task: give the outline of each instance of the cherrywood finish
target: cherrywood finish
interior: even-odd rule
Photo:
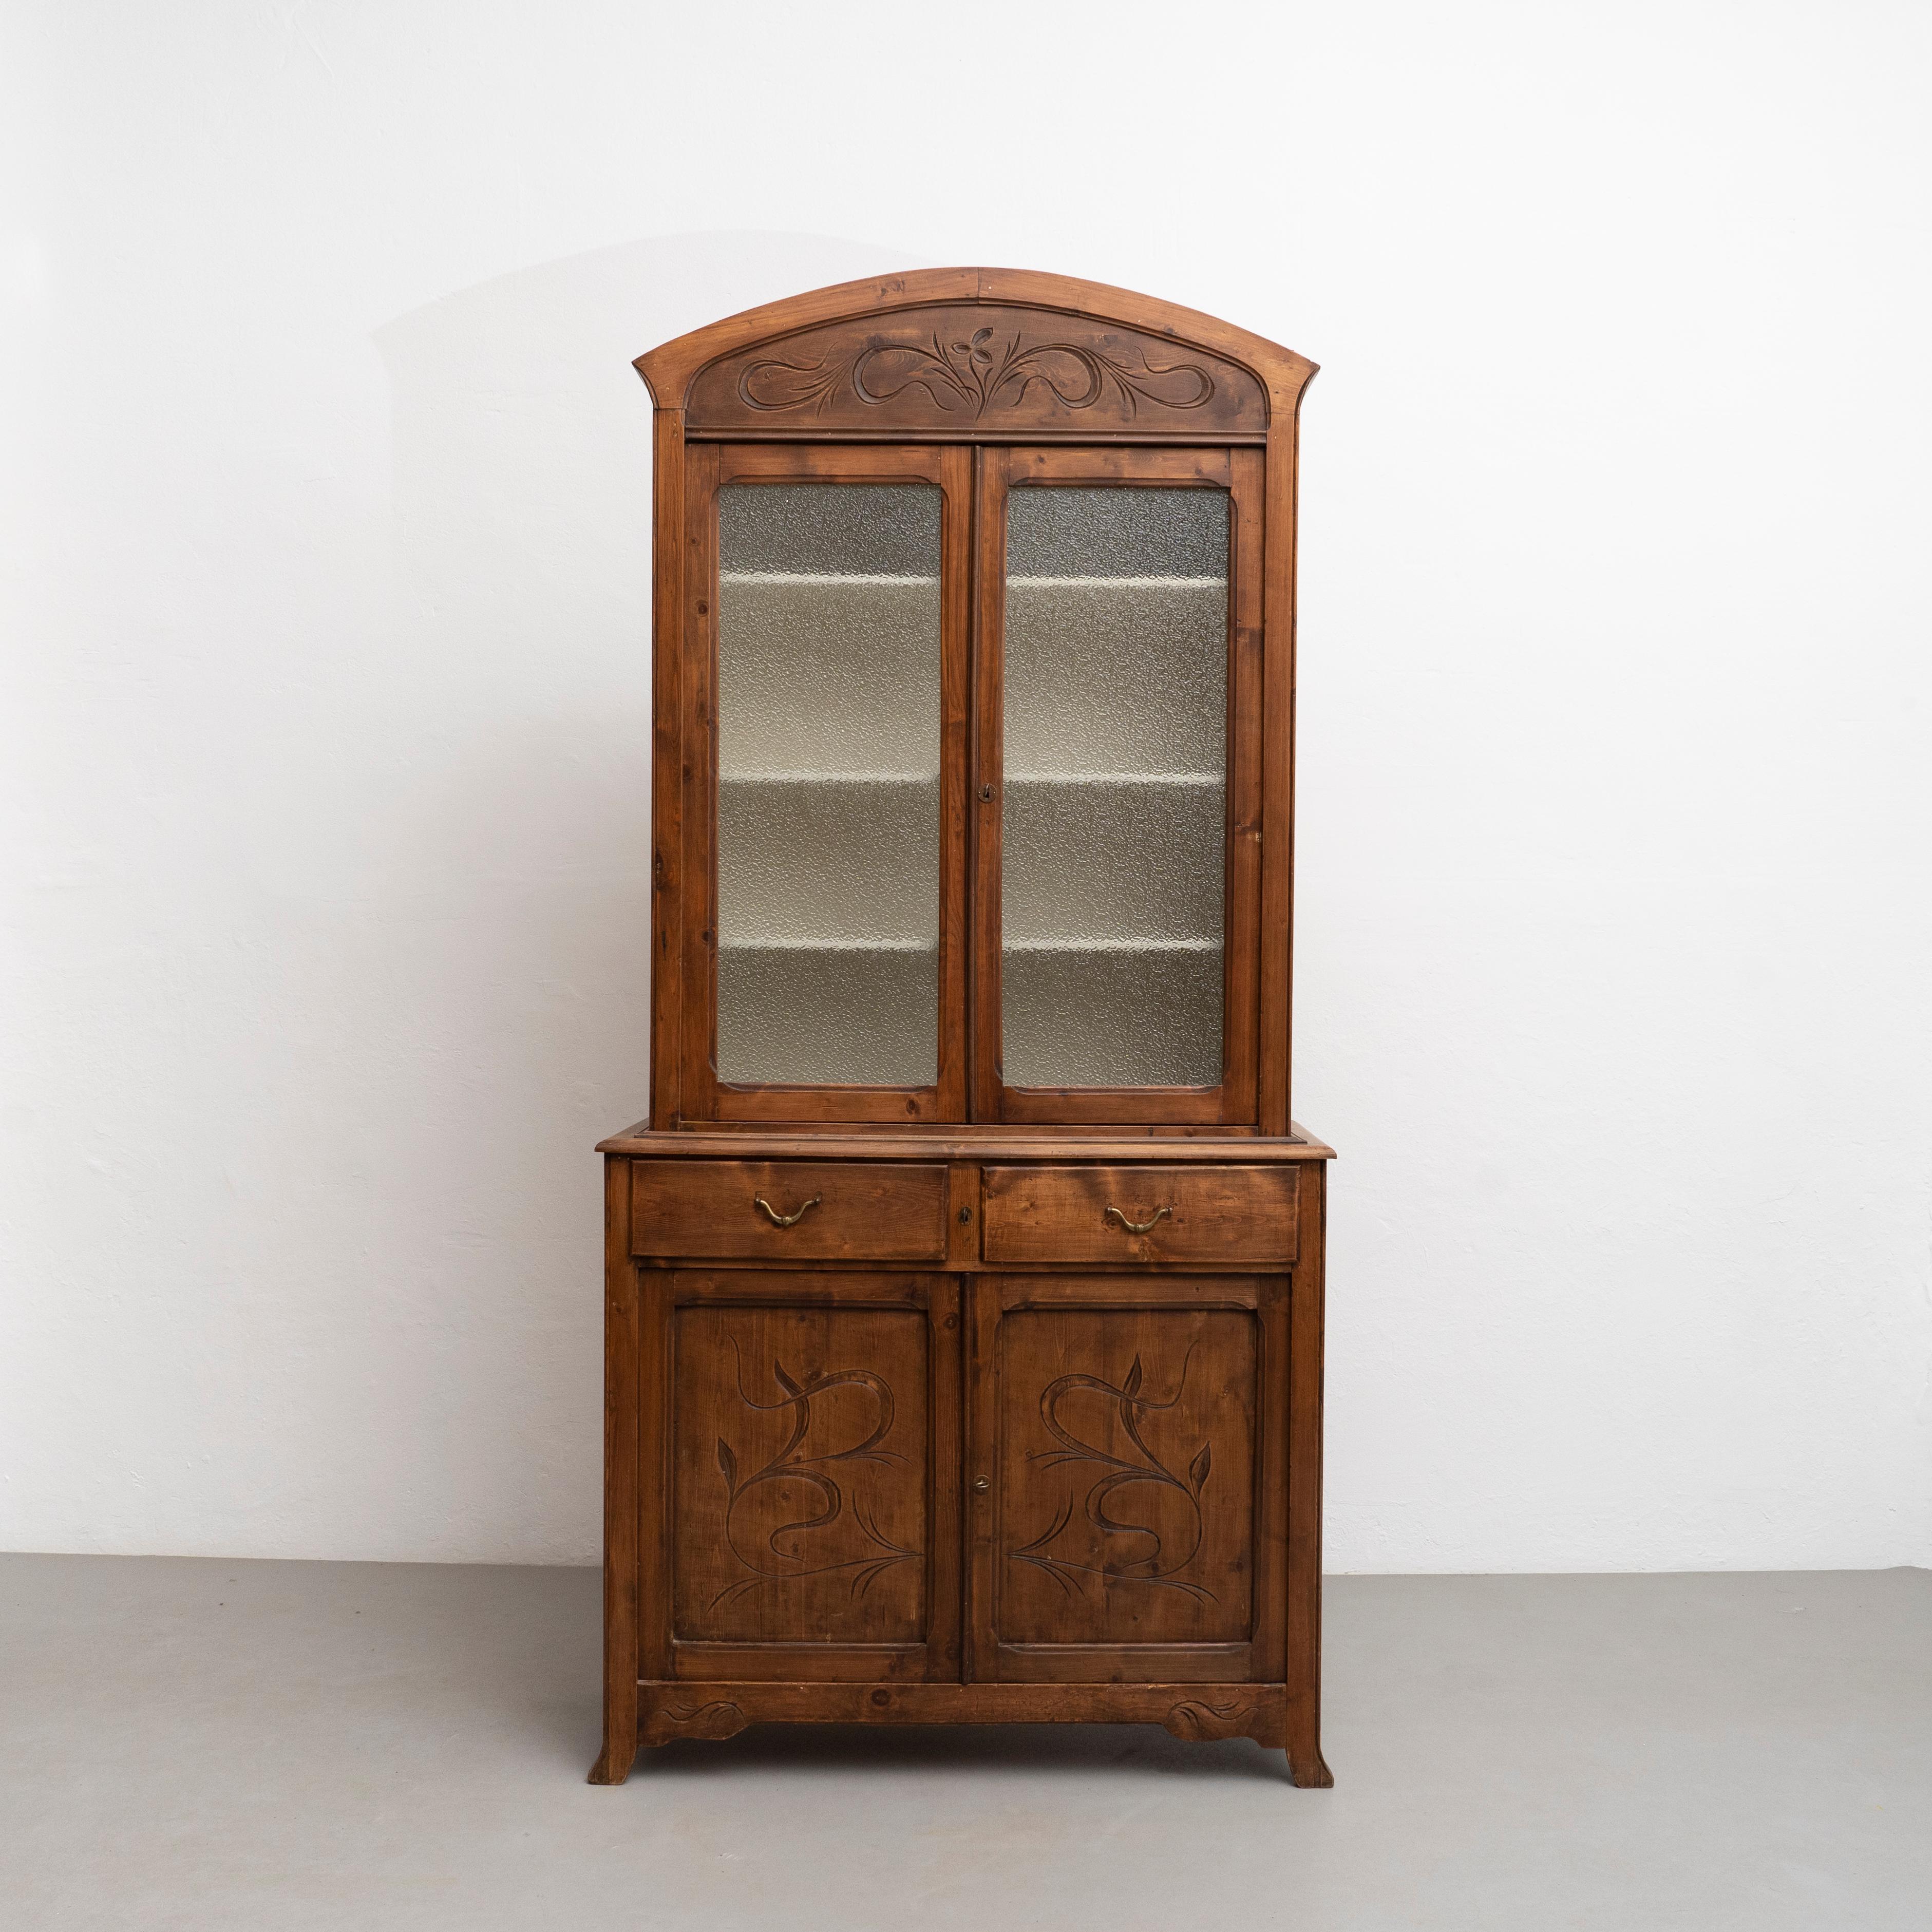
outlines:
[[[1297,422],[1312,362],[1225,322],[1154,298],[1048,274],[967,268],[920,272],[817,291],[722,320],[639,358],[656,412],[650,1117],[600,1145],[606,1158],[605,1684],[598,1783],[622,1782],[639,1744],[730,1737],[751,1722],[1149,1721],[1186,1739],[1244,1736],[1284,1752],[1298,1785],[1330,1784],[1319,1742],[1322,1335],[1328,1148],[1289,1118]],[[1225,490],[1230,506],[1222,1072],[1213,1088],[1056,1090],[1007,1088],[1000,1071],[1000,913],[1005,500],[1010,488],[1102,484]],[[929,482],[942,491],[938,1077],[924,1088],[725,1084],[716,1074],[718,490],[758,481]]]
[[[1295,1259],[1298,1174],[1295,1168],[1216,1165],[1192,1167],[1038,1165],[988,1168],[984,1175],[984,1253],[988,1264],[1109,1265],[1138,1262],[1210,1264],[1222,1266],[1287,1266]]]

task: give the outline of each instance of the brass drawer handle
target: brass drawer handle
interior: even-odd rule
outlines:
[[[803,1203],[797,1210],[788,1215],[780,1215],[762,1196],[754,1196],[754,1205],[764,1212],[774,1226],[780,1228],[790,1227],[798,1222],[808,1210],[820,1204],[823,1195],[815,1195]]]
[[[1118,1218],[1126,1231],[1135,1234],[1143,1234],[1151,1230],[1162,1217],[1170,1214],[1172,1210],[1166,1205],[1159,1207],[1145,1222],[1137,1222],[1130,1220],[1118,1208],[1109,1205],[1105,1210],[1103,1222],[1108,1216]]]

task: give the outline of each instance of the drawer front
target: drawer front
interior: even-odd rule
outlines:
[[[1294,1167],[1137,1166],[988,1168],[984,1173],[982,1217],[985,1259],[995,1264],[1175,1263],[1269,1267],[1290,1264],[1295,1259],[1298,1172]]]
[[[937,1165],[652,1160],[632,1162],[632,1252],[640,1256],[701,1259],[940,1260],[945,1256],[946,1171]]]

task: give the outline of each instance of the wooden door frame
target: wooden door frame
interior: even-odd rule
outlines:
[[[978,1122],[1046,1125],[1153,1124],[1254,1126],[1258,1121],[1264,754],[1264,467],[1262,452],[1247,447],[1161,448],[1116,446],[1092,448],[986,446],[975,453],[972,803],[972,1119]],[[1223,488],[1230,496],[1226,728],[1222,1078],[1214,1088],[1018,1088],[1006,1085],[1001,1072],[1001,902],[1006,499],[1014,486],[1133,485]]]
[[[684,605],[677,707],[681,722],[682,962],[680,1113],[685,1121],[928,1124],[964,1120],[967,1095],[967,812],[969,584],[971,536],[970,457],[963,446],[796,444],[693,443],[686,452]],[[926,1088],[724,1082],[717,1078],[718,490],[726,484],[808,482],[930,482],[943,490],[940,574],[940,808],[936,1082]]]
[[[962,1475],[961,1276],[936,1272],[844,1270],[821,1267],[794,1272],[686,1264],[638,1268],[641,1480],[638,1498],[640,1676],[647,1680],[689,1682],[958,1682],[963,1591],[960,1572]],[[923,1312],[926,1326],[926,1640],[916,1645],[679,1641],[674,1634],[676,1383],[675,1323],[680,1307],[731,1307],[890,1310]]]
[[[1292,1278],[1287,1275],[1136,1276],[1058,1272],[976,1275],[966,1286],[965,1446],[964,1679],[975,1682],[1280,1683],[1284,1681],[1291,1616],[1289,1555]],[[1237,1310],[1256,1321],[1256,1402],[1252,1510],[1252,1598],[1246,1643],[1017,1645],[1001,1642],[998,1632],[1001,1533],[1000,1324],[1008,1314],[1046,1309],[1104,1313],[1114,1310]],[[1318,1626],[1318,1576],[1315,1624],[1304,1625],[1306,1605],[1294,1604],[1297,1639],[1311,1642]]]

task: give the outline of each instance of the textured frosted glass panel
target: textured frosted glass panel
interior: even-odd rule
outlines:
[[[1228,497],[1211,489],[1020,488],[1010,496],[1004,676],[1004,798],[1002,817],[1003,1075],[1014,1086],[1214,1085],[1221,1078],[1226,803]]]
[[[1221,579],[1082,580],[1018,578],[1009,580],[1006,623],[1006,763],[1008,771],[1221,772],[1224,756],[1227,592]],[[1046,497],[1062,493],[1040,489],[1028,494]]]
[[[940,566],[941,492],[935,485],[798,484],[730,485],[719,491],[720,563],[722,571],[826,575],[936,575]]]
[[[1219,946],[1194,949],[1010,950],[1004,961],[1002,993],[1004,1072],[1008,1084],[1041,1085],[1049,1084],[1066,1086],[1213,1085],[1222,1077],[1222,952]]]
[[[814,777],[724,778],[718,788],[721,856],[718,897],[719,931],[726,944],[936,945],[939,783],[933,778],[854,779]]]
[[[1174,490],[1112,486],[1088,488],[1030,488],[1016,491],[1010,500],[1007,556],[1008,576],[1225,578],[1228,556],[1228,496],[1219,490]]]
[[[1074,940],[1113,946],[1184,940],[1218,945],[1221,938],[1225,817],[1221,784],[1213,777],[1181,781],[1125,776],[1040,779],[1012,778],[1006,787],[1003,838],[1007,861],[1002,907],[1002,932],[1009,946],[1058,945]]]
[[[936,1070],[937,952],[933,949],[748,947],[722,948],[718,955],[719,1075],[722,1079],[818,1084],[828,1081],[880,1085],[931,1084]],[[728,1035],[724,1022],[728,1012],[734,1021]]]
[[[935,662],[940,606],[938,580],[721,574],[718,598],[721,647],[718,731],[721,770],[740,772],[805,770],[817,772],[938,772],[940,696]]]
[[[719,491],[718,935],[718,1075],[727,1082],[927,1085],[936,1079],[939,865],[940,492],[932,485],[730,485]]]

